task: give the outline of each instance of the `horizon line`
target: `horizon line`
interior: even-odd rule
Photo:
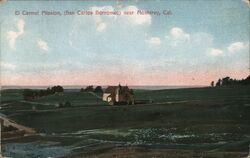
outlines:
[[[0,85],[0,87],[12,87],[10,86],[15,87],[13,86],[20,87],[33,87],[31,86],[35,87],[39,87],[39,86],[41,87],[50,86],[48,87],[53,86],[59,86],[57,85],[64,86],[112,86],[119,85],[119,83],[117,84],[102,84],[104,85],[100,84],[86,84],[68,85],[57,84],[49,85]],[[155,85],[150,84],[138,85],[134,85],[122,84],[120,85],[131,86],[209,86],[207,85],[159,85],[155,84]]]

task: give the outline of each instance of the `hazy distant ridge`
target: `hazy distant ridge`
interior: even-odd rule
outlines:
[[[177,86],[179,85],[173,86],[175,85],[167,86],[168,85],[164,86],[156,85],[157,86],[147,85],[142,85],[138,86],[129,86],[130,88],[135,89],[139,89],[152,90],[169,89],[175,89],[186,88],[190,88],[207,87],[203,85],[190,86],[188,85],[183,85]],[[1,89],[45,89],[49,87],[53,87],[51,86],[2,86]],[[81,85],[83,86],[77,85],[67,85],[62,87],[64,87],[64,89],[78,89],[85,88],[88,86],[86,85]],[[101,86],[104,88],[105,88],[108,86],[106,85]]]

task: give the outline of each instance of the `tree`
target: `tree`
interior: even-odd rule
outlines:
[[[103,93],[102,87],[101,86],[97,86],[94,91],[96,93]]]
[[[63,87],[58,85],[59,86],[54,86],[51,88],[48,87],[46,90],[38,90],[40,91],[28,89],[24,89],[23,94],[24,99],[27,100],[35,99],[35,98],[49,95],[54,94],[58,92],[62,92],[64,91]]]
[[[85,91],[83,87],[82,89],[81,87],[80,92],[84,92]]]
[[[221,86],[221,79],[219,79],[216,84],[216,88],[217,87]]]
[[[46,93],[44,94],[48,95],[53,94],[53,92],[49,87],[46,89]]]
[[[211,82],[211,87],[214,87],[214,81]]]
[[[63,92],[64,91],[63,87],[58,85],[59,86],[53,86],[51,89],[51,90],[53,94],[57,92]]]
[[[29,89],[24,89],[23,94],[23,96],[25,100],[29,100],[34,99],[36,94],[35,93],[35,92]]]
[[[221,85],[224,86],[230,85],[230,77],[224,77],[226,78],[222,78]]]
[[[63,87],[58,85],[57,88],[57,92],[64,92],[64,88]]]
[[[242,85],[250,85],[250,74],[246,79],[242,81]]]
[[[38,93],[39,97],[41,97],[45,95],[45,91],[44,90],[40,90]]]
[[[87,86],[85,90],[87,92],[93,92],[94,90],[93,86],[91,85],[89,86]]]
[[[246,85],[250,85],[250,76],[249,76],[244,79],[244,78],[240,80],[234,79],[231,78],[227,76],[228,77],[223,78],[218,80],[216,84],[216,87],[221,86],[239,86]],[[211,85],[212,87],[212,83],[211,81]]]

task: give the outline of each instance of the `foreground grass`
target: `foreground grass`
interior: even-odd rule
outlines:
[[[205,88],[183,89],[178,89],[151,91],[135,91],[135,98],[139,100],[153,100],[152,104],[146,104],[126,106],[109,106],[94,95],[87,93],[68,92],[61,95],[48,96],[37,99],[30,102],[25,102],[18,97],[14,97],[12,101],[11,100],[13,94],[3,93],[2,97],[7,99],[3,99],[7,105],[3,106],[1,112],[5,114],[17,122],[35,129],[39,132],[51,135],[52,134],[70,133],[90,129],[117,129],[121,130],[128,129],[139,129],[158,128],[169,129],[171,133],[180,134],[192,134],[196,135],[209,134],[219,134],[221,135],[229,133],[231,138],[225,138],[230,142],[225,148],[216,146],[211,147],[205,146],[207,150],[216,148],[220,151],[242,151],[247,152],[250,141],[245,139],[245,135],[249,135],[250,131],[250,87],[228,87],[226,88]],[[190,139],[184,140],[178,143],[191,144],[210,142],[204,138],[203,140]],[[69,108],[56,108],[55,104],[69,100],[73,106]],[[101,134],[103,135],[95,135],[94,138],[109,140],[118,139],[114,138],[109,135]],[[65,139],[55,137],[54,139],[64,144]],[[37,110],[31,110],[34,105]],[[178,146],[179,149],[183,149],[183,147]],[[14,93],[18,96],[20,93]],[[192,152],[192,149],[186,152]]]
[[[42,97],[31,102],[17,101],[15,100],[7,106],[2,109],[3,113],[8,115],[13,119],[20,123],[34,128],[38,130],[43,130],[47,132],[62,132],[75,131],[83,129],[104,128],[141,127],[162,127],[179,126],[185,128],[193,129],[195,131],[205,130],[204,128],[199,128],[199,126],[206,127],[211,127],[206,130],[224,130],[248,132],[249,128],[250,112],[249,106],[250,100],[250,88],[246,87],[239,88],[208,88],[186,89],[150,91],[141,91],[135,94],[136,99],[149,99],[154,100],[152,104],[125,106],[108,106],[98,98],[88,93],[69,92],[59,96],[58,95]],[[59,109],[55,107],[55,104],[66,101],[70,101],[74,107]],[[237,125],[242,125],[240,129],[236,128]],[[35,106],[37,110],[32,110],[33,106]],[[217,128],[210,128],[214,126]]]
[[[81,157],[90,158],[108,158],[112,157],[125,158],[153,158],[151,157],[160,158],[188,158],[194,157],[215,158],[240,158],[244,157],[249,154],[246,152],[209,152],[197,151],[170,149],[158,149],[134,147],[126,147],[128,148],[120,147],[113,148],[111,147],[107,147],[97,150],[96,150],[91,153],[80,153],[71,155],[70,157],[75,158],[83,158]],[[60,157],[63,158],[67,158],[65,157]]]

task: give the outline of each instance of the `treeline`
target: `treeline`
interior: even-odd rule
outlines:
[[[103,93],[103,90],[101,86],[96,86],[95,89],[93,85],[89,85],[91,86],[87,86],[84,90],[84,88],[81,88],[80,92],[90,92],[99,93]]]
[[[59,93],[64,91],[63,87],[58,85],[59,86],[54,86],[50,88],[50,87],[45,90],[38,90],[24,89],[23,94],[24,99],[26,100],[30,100],[40,97],[45,96],[52,95],[56,93]]]
[[[242,85],[242,86],[246,85],[250,85],[250,76],[247,77],[247,78],[239,80],[230,78],[231,77],[227,77],[220,79],[218,79],[218,80],[215,84],[213,80],[211,83],[211,86],[214,87],[214,86],[218,87],[223,86],[238,86]]]

